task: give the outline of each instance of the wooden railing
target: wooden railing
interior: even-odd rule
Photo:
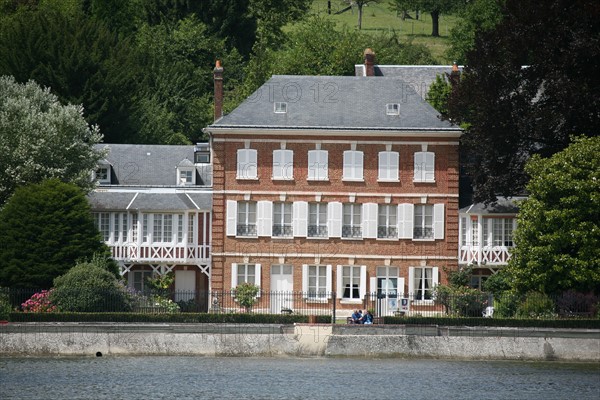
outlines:
[[[172,244],[164,243],[166,244],[153,243],[155,244],[125,244],[109,245],[114,259],[120,261],[153,261],[184,262],[202,260],[208,260],[210,257],[210,245]]]
[[[478,265],[482,264],[491,265],[503,265],[507,264],[510,258],[510,253],[511,247],[501,246],[492,247],[470,246],[462,246],[459,251],[459,264],[474,264]]]

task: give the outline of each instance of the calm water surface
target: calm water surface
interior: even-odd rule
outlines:
[[[218,399],[490,399],[600,399],[600,364],[573,364],[550,362],[484,362],[392,359],[376,360],[354,359],[165,357],[104,357],[98,358],[0,358],[0,399],[190,399],[195,398]]]

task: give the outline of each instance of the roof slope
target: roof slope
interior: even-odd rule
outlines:
[[[378,78],[343,76],[279,76],[275,75],[229,114],[221,118],[208,128],[252,128],[275,129],[327,129],[350,130],[437,130],[460,131],[460,128],[438,118],[439,113],[420,96],[411,85],[398,78],[382,77]],[[400,105],[400,115],[386,115],[386,104],[396,103]],[[276,113],[274,107],[276,102],[287,102],[287,113]]]

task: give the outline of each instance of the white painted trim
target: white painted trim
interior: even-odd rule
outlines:
[[[425,195],[429,198],[458,198],[460,194],[456,193],[391,193],[392,198],[417,198],[419,199]],[[380,197],[384,198],[390,195],[390,193],[379,193],[375,192],[371,193],[339,192],[320,192],[322,196],[341,196],[345,197],[351,194],[357,197]],[[242,195],[250,192],[253,195],[260,195],[279,196],[280,191],[262,191],[222,190],[215,190],[213,194],[238,195]],[[297,192],[293,191],[285,191],[288,198],[292,196],[308,196],[313,197],[316,192],[300,191]]]
[[[412,141],[386,141],[386,144],[397,145],[409,145],[422,146],[423,144],[434,145],[459,145],[459,142],[449,141],[430,141],[426,142]],[[378,141],[372,141],[338,140],[328,139],[330,140],[320,140],[318,144],[346,144],[355,143],[358,145],[381,145],[382,143]],[[213,142],[221,142],[244,143],[246,140],[239,138],[213,138]],[[307,143],[314,144],[315,140],[303,139],[285,139],[288,145],[292,143],[305,144]],[[260,140],[261,142],[270,143],[280,143],[281,139],[273,139],[265,138]],[[302,136],[306,136],[306,135],[296,132]],[[314,150],[323,150],[322,148]]]
[[[390,137],[390,136],[423,138],[444,136],[450,138],[460,138],[463,134],[463,130],[459,128],[448,128],[436,130],[428,130],[412,127],[407,127],[403,130],[393,129],[388,130],[374,129],[365,129],[361,128],[355,129],[350,128],[346,129],[331,127],[300,127],[293,129],[278,127],[251,126],[229,127],[221,127],[212,125],[203,129],[203,132],[207,133],[213,137],[213,141],[215,141],[214,135],[245,135],[268,136],[275,136],[280,137],[286,135],[313,136],[324,137],[335,135],[344,136],[371,137]],[[349,140],[347,143],[354,142]]]
[[[346,263],[348,258],[352,257],[356,259],[375,260],[403,261],[410,260],[457,260],[457,256],[407,256],[403,255],[393,256],[386,255],[384,256],[356,254],[337,254],[333,255],[321,255],[321,258],[334,259],[339,259]],[[234,257],[260,257],[272,259],[277,259],[280,257],[285,257],[286,259],[299,258],[307,258],[312,259],[311,264],[314,264],[315,253],[277,253],[271,252],[259,253],[237,252],[212,252],[211,256]]]
[[[136,192],[134,196],[130,202],[125,209],[125,210],[129,210],[131,206],[137,197],[138,197],[139,193],[140,192]]]

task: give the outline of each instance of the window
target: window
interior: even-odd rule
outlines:
[[[399,153],[390,151],[383,151],[379,153],[379,164],[378,181],[388,181],[395,182],[399,181]]]
[[[343,218],[342,233],[342,237],[347,238],[362,238],[362,204],[350,203],[344,203],[343,206]]]
[[[325,150],[308,150],[308,180],[324,181],[328,180],[328,152]]]
[[[293,180],[293,151],[280,149],[281,150],[273,150],[273,157],[272,180]]]
[[[253,149],[239,149],[237,152],[237,179],[258,179],[257,174],[257,150]]]
[[[274,112],[277,113],[287,113],[287,103],[285,102],[275,102],[274,105]]]
[[[474,246],[479,246],[479,224],[477,219],[475,218],[476,219],[471,219],[471,244]],[[488,220],[484,219],[484,232],[488,231],[487,230],[487,221]]]
[[[231,283],[231,287],[234,288],[243,283],[253,284],[259,286],[261,282],[261,264],[241,264],[233,263],[232,266]]]
[[[194,162],[197,163],[210,163],[210,147],[209,143],[197,143],[194,148]]]
[[[292,218],[292,203],[277,202],[273,204],[273,228],[272,235],[275,237],[293,237]]]
[[[380,298],[384,296],[394,298],[404,293],[404,279],[399,277],[399,267],[383,266],[376,267],[377,283],[377,294]]]
[[[414,228],[413,237],[415,239],[434,239],[433,218],[433,205],[415,205],[414,210],[414,221],[413,230]]]
[[[130,286],[132,286],[135,291],[142,293],[149,293],[151,289],[151,286],[148,280],[152,278],[153,274],[152,271],[131,271],[129,280]]]
[[[432,152],[416,152],[414,155],[414,182],[427,182],[431,183],[435,182],[435,154]]]
[[[363,181],[363,151],[357,151],[349,150],[343,152],[343,180],[354,180]]]
[[[409,267],[410,293],[413,297],[413,300],[433,300],[433,289],[438,283],[438,267]]]
[[[149,228],[149,214],[143,214],[142,219],[142,241],[146,244],[149,240],[149,232],[148,234]]]
[[[178,181],[179,185],[192,185],[193,183],[193,170],[187,169],[183,170],[183,169],[178,170],[179,174]]]
[[[461,217],[460,220],[460,242],[461,246],[466,246],[467,244],[467,225],[466,227],[467,222],[467,218],[465,217]]]
[[[470,287],[481,290],[483,289],[483,285],[489,276],[487,275],[482,275],[480,271],[479,273],[474,273],[470,278]]]
[[[237,236],[257,236],[256,213],[256,202],[238,202],[237,211]]]
[[[309,203],[309,209],[308,232],[308,237],[328,237],[327,222],[327,203]]]
[[[188,217],[188,235],[187,240],[189,244],[194,243],[195,219],[195,215],[193,214],[189,214]]]
[[[132,222],[131,233],[132,231],[131,238],[132,242],[137,243],[138,237],[138,218],[139,218],[137,213],[133,213],[135,214],[132,214]]]
[[[338,266],[338,273],[342,275],[338,279],[338,283],[340,286],[336,289],[341,292],[343,299],[352,299],[359,300],[363,298],[364,282],[361,282],[361,272],[365,268],[362,266]],[[366,275],[362,278],[366,280]],[[362,285],[363,290],[360,289]]]
[[[510,217],[511,218],[483,218],[483,232],[484,236],[483,243],[485,246],[502,247],[513,247],[513,226],[514,218]]]
[[[96,180],[101,184],[109,184],[111,183],[110,174],[110,166],[103,165],[98,167],[95,173],[96,177]]]
[[[104,242],[109,242],[111,234],[110,225],[110,213],[94,213],[94,219],[95,225],[98,230],[99,231]]]
[[[113,234],[112,241],[117,242],[123,242],[127,241],[127,234],[128,230],[127,223],[127,213],[113,213]]]
[[[328,290],[327,280],[328,270],[327,266],[323,265],[309,265],[307,269],[308,269],[308,278],[307,297],[310,299],[324,299],[329,297]]]
[[[173,238],[173,214],[153,214],[153,231],[152,241],[155,243],[168,242],[172,242]]]
[[[177,243],[183,243],[183,224],[184,218],[183,214],[178,214],[177,217]]]
[[[398,208],[396,205],[386,204],[380,204],[378,207],[378,231],[377,238],[398,238],[397,217],[397,212]]]
[[[386,115],[399,115],[399,113],[400,105],[397,103],[389,103],[387,104],[386,105]]]

